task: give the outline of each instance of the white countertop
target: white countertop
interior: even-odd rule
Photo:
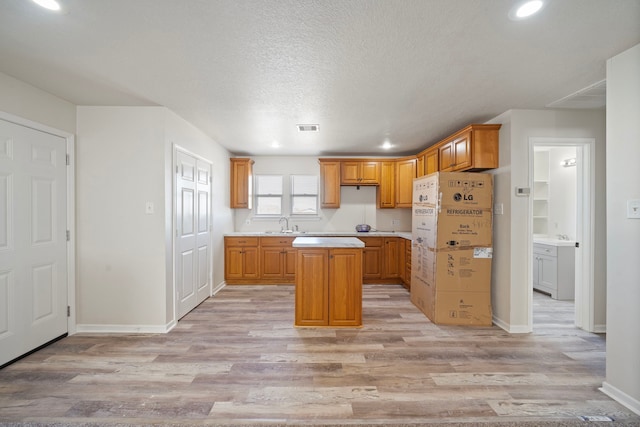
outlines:
[[[317,248],[362,248],[366,245],[362,241],[354,237],[296,237],[291,245],[294,247]]]
[[[264,231],[252,231],[247,232],[236,232],[226,233],[225,236],[244,236],[263,237],[275,236],[279,237],[283,236],[294,237],[400,237],[408,240],[412,240],[412,233],[409,231],[405,232],[385,231],[355,232],[357,231],[308,231],[288,233]]]
[[[533,240],[534,244],[542,244],[556,246],[575,246],[575,241],[559,239],[550,237],[536,237],[534,236]]]

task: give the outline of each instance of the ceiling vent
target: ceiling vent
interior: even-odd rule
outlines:
[[[560,108],[583,109],[593,109],[604,108],[606,105],[606,80],[602,80],[563,98],[562,98],[547,105],[548,108]]]
[[[319,125],[317,124],[298,124],[297,127],[299,132],[318,132],[319,130]]]

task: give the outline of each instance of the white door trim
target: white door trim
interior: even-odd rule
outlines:
[[[595,330],[595,277],[594,273],[595,263],[595,225],[593,220],[595,212],[595,198],[593,194],[595,187],[595,138],[534,137],[529,137],[529,188],[533,188],[533,170],[534,146],[573,146],[578,147],[578,159],[582,158],[578,172],[578,183],[582,186],[577,197],[578,204],[577,209],[581,211],[582,218],[577,225],[577,240],[580,244],[580,259],[576,259],[576,265],[581,271],[577,271],[576,278],[582,276],[581,285],[576,288],[575,311],[575,325],[589,332],[602,332]],[[532,282],[532,254],[533,236],[531,232],[527,234],[528,250],[528,263],[529,287]],[[533,327],[533,296],[532,288],[527,294],[528,323],[531,331]],[[529,197],[528,222],[532,231],[533,198]]]
[[[187,149],[177,144],[173,143],[172,158],[172,167],[171,171],[172,175],[171,209],[172,215],[172,279],[172,287],[173,311],[171,324],[174,326],[178,323],[178,304],[179,302],[176,279],[176,237],[178,232],[177,225],[176,196],[177,184],[177,178],[176,169],[178,166],[178,151],[210,164],[211,171],[213,171],[213,162],[206,158],[194,153]],[[212,296],[213,276],[213,258],[211,255],[208,260],[209,264],[209,296]],[[210,196],[209,207],[209,223],[211,228],[213,223],[213,206],[212,199]],[[209,235],[209,247],[213,249],[213,233],[211,229]]]
[[[76,300],[75,267],[75,156],[75,136],[70,133],[27,119],[4,112],[0,110],[0,119],[19,125],[66,139],[66,148],[69,159],[69,164],[67,168],[67,204],[66,209],[67,213],[67,228],[70,232],[70,239],[67,243],[67,303],[70,308],[70,314],[67,319],[67,325],[68,335],[73,335],[76,331],[76,315],[77,311]]]

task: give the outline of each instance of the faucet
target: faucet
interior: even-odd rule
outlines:
[[[283,219],[284,220],[286,225],[286,228],[282,228],[281,226],[281,232],[290,230],[289,229],[289,222],[288,224],[289,219],[288,217],[284,217],[284,216],[279,219],[279,224],[282,224]]]

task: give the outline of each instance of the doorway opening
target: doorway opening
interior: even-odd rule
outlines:
[[[535,323],[547,318],[533,313],[534,309],[544,311],[545,302],[557,305],[562,302],[566,318],[553,320],[562,323],[570,322],[584,330],[594,333],[594,271],[593,224],[594,200],[592,191],[594,187],[593,170],[593,153],[595,140],[590,138],[530,138],[530,182],[532,190],[529,209],[532,223],[530,241],[531,255],[531,290],[529,304],[530,324],[535,328]]]

